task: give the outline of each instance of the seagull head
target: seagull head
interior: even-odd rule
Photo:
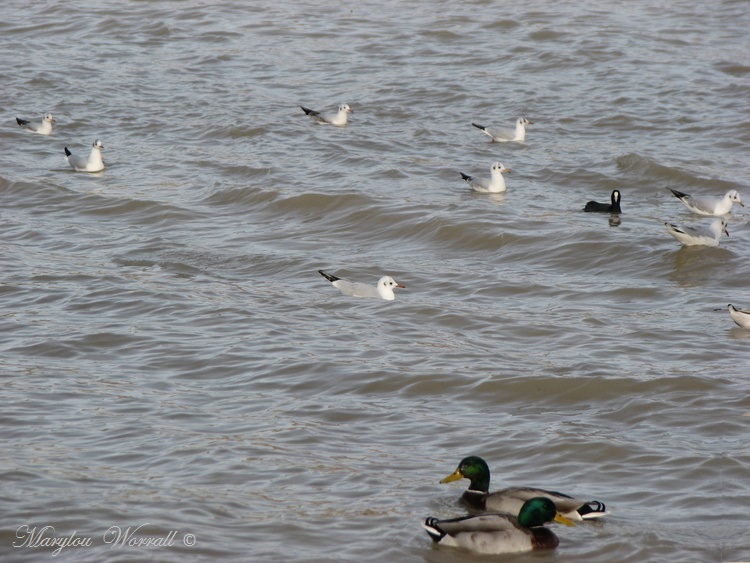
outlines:
[[[742,206],[744,207],[744,205],[741,200],[740,195],[737,190],[732,190],[726,195],[729,197],[730,201],[737,203]]]
[[[104,149],[103,145],[99,139],[96,139],[93,144],[93,148],[100,150],[102,150]]]
[[[716,219],[711,225],[711,229],[720,236],[723,234],[728,237],[730,236],[727,227],[728,221],[725,217],[720,219]]]
[[[397,282],[390,276],[382,276],[379,281],[377,285],[390,288],[400,288],[405,289],[404,285]]]
[[[393,291],[394,288],[400,288],[405,289],[405,286],[395,281],[392,277],[388,276],[384,276],[379,279],[377,286],[377,289],[382,298],[386,300],[392,300],[396,297]]]
[[[511,171],[512,170],[506,168],[499,162],[495,162],[492,166],[492,172],[506,173],[510,173]]]

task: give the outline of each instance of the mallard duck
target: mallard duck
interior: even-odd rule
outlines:
[[[439,483],[448,483],[465,477],[470,480],[469,488],[463,493],[462,498],[471,508],[486,512],[506,512],[516,516],[525,502],[534,497],[545,497],[551,499],[560,513],[564,516],[574,521],[581,521],[585,519],[599,518],[607,514],[605,505],[598,501],[582,501],[562,493],[529,487],[512,487],[490,493],[489,489],[490,481],[490,471],[488,466],[482,458],[475,456],[470,456],[463,459],[453,473],[442,479]]]
[[[434,542],[449,546],[465,548],[479,554],[499,554],[514,553],[544,549],[554,549],[559,543],[558,537],[549,529],[542,527],[545,523],[553,520],[569,526],[574,525],[572,521],[559,513],[550,499],[542,497],[536,497],[528,500],[523,504],[517,518],[510,514],[489,514],[442,520],[427,518],[423,526]]]
[[[729,303],[728,308],[730,316],[737,325],[742,328],[750,329],[750,310],[745,310],[737,308]]]

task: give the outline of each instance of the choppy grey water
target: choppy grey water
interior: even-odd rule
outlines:
[[[481,454],[493,469],[493,489],[506,484],[538,485],[605,501],[612,515],[604,522],[556,530],[562,541],[557,551],[508,561],[734,561],[750,559],[748,426],[750,334],[731,323],[725,305],[750,306],[750,227],[747,208],[735,207],[720,248],[681,248],[662,223],[701,224],[665,188],[712,196],[736,189],[749,200],[750,14],[746,1],[310,2],[7,2],[0,19],[2,106],[0,181],[2,428],[0,551],[3,560],[52,560],[54,548],[23,545],[24,531],[53,525],[56,536],[91,538],[90,546],[66,547],[53,560],[464,561],[476,558],[433,545],[420,526],[426,516],[459,517],[461,484],[438,485],[464,455]],[[344,298],[316,272],[318,268],[372,284],[386,272],[407,286],[392,303]],[[496,159],[512,170],[504,196],[471,194],[458,172],[485,176]],[[84,153],[96,137],[105,144],[103,174],[73,173],[63,159],[63,146]],[[525,144],[492,144],[471,122],[509,127],[519,115],[532,119]],[[346,129],[314,125],[297,105],[328,110],[345,101],[355,110]],[[622,218],[581,213],[586,200],[606,201],[614,188],[622,191]],[[34,135],[16,127],[14,116],[37,119],[48,110],[58,118],[53,136]],[[117,528],[140,527],[136,536],[173,544],[122,547],[113,541]]]

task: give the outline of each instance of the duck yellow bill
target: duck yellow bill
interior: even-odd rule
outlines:
[[[554,518],[554,521],[562,524],[568,526],[575,526],[575,523],[570,519],[562,515],[561,513],[557,512]]]
[[[457,468],[453,473],[440,480],[441,485],[442,484],[449,483],[460,479],[464,477],[463,476]]]

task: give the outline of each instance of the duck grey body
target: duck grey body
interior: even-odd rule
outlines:
[[[443,545],[463,548],[478,554],[501,554],[527,552],[532,550],[553,549],[559,544],[559,538],[553,533],[542,525],[553,520],[569,526],[574,525],[572,521],[559,513],[552,501],[546,498],[534,497],[524,504],[517,517],[507,513],[489,514],[441,520],[434,518],[427,518],[423,526],[434,542]]]
[[[750,329],[750,311],[746,310],[739,309],[729,303],[728,310],[731,318],[740,328]]]

